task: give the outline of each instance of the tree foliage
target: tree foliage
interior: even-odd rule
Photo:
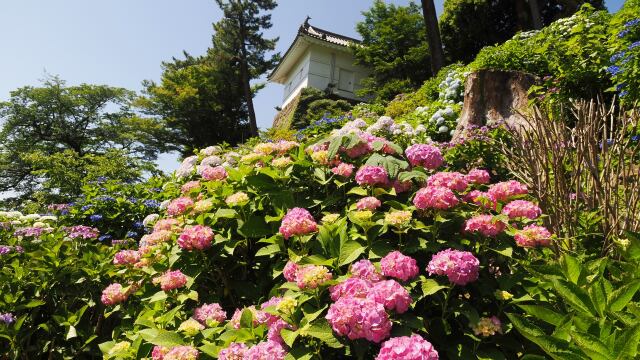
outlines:
[[[196,57],[184,52],[185,59],[174,59],[170,62],[163,63],[163,72],[160,82],[147,81],[143,82],[147,96],[141,103],[147,111],[163,118],[169,126],[177,131],[175,142],[181,146],[184,155],[192,153],[194,148],[203,148],[209,145],[224,142],[236,144],[248,138],[248,118],[246,105],[242,100],[243,92],[238,81],[239,73],[237,67],[227,61],[226,57],[210,48],[206,55]]]
[[[362,94],[380,100],[390,100],[397,94],[413,90],[419,87],[425,79],[431,76],[430,61],[424,20],[420,7],[411,1],[408,6],[398,6],[391,4],[386,4],[380,0],[376,0],[371,8],[363,14],[365,19],[357,24],[356,28],[363,40],[361,44],[354,47],[354,52],[357,63],[372,69],[372,75],[362,81]]]
[[[82,183],[105,175],[115,179],[130,180],[140,177],[144,170],[154,170],[153,162],[160,152],[173,150],[173,146],[166,144],[170,134],[160,121],[139,116],[130,108],[136,94],[125,89],[99,85],[82,84],[77,86],[66,86],[64,81],[56,77],[49,77],[38,87],[26,86],[13,91],[9,100],[0,104],[0,118],[3,124],[0,134],[0,192],[8,192],[15,198],[27,198],[42,194],[47,198],[66,198],[79,193]]]
[[[273,10],[277,5],[275,0],[215,0],[225,15],[220,21],[214,24],[213,48],[223,56],[234,67],[239,67],[238,82],[242,88],[247,108],[252,136],[258,136],[256,120],[252,99],[257,88],[251,89],[250,82],[275,67],[281,57],[276,53],[267,54],[274,51],[278,38],[268,39],[264,37],[263,31],[272,27],[271,15],[263,12]]]
[[[444,45],[446,58],[448,63],[460,61],[467,63],[473,60],[482,47],[502,43],[511,38],[517,31],[534,29],[533,17],[528,6],[521,1],[505,0],[446,0],[444,6],[444,11],[440,19],[440,28]],[[576,12],[584,3],[589,3],[593,6],[600,9],[605,8],[602,0],[579,1],[575,0],[538,0],[537,4],[540,12],[539,17],[545,27],[560,18],[569,16]]]

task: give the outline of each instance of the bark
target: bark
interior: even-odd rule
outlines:
[[[525,31],[530,29],[529,19],[529,15],[525,1],[527,0],[514,0],[517,23],[518,30]]]
[[[524,110],[528,104],[528,89],[535,83],[536,78],[532,75],[514,71],[488,70],[480,70],[470,74],[465,82],[464,101],[462,112],[456,129],[453,136],[454,141],[464,138],[467,130],[470,126],[480,127],[486,125],[491,125],[503,121],[511,128],[517,130],[527,126],[526,120],[515,110]]]
[[[541,18],[541,16],[539,8],[538,0],[528,0],[533,28],[537,30],[541,29],[543,26]]]
[[[444,66],[444,57],[441,38],[439,30],[437,17],[433,0],[421,0],[423,15],[424,18],[429,46],[431,62],[431,67],[434,77],[440,69]]]

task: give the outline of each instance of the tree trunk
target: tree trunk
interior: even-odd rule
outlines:
[[[442,45],[434,3],[433,0],[421,0],[423,13],[429,46],[431,62],[431,67],[434,77],[444,65],[444,58]]]
[[[541,29],[543,27],[539,7],[538,0],[528,0],[533,28],[537,30]]]
[[[525,31],[530,29],[529,18],[529,14],[526,7],[525,0],[515,0],[514,3],[516,15],[517,23],[518,30]]]
[[[246,38],[246,32],[243,17],[243,9],[239,9],[238,19],[239,19],[240,38],[239,40],[241,45],[240,48],[241,52],[240,57],[240,66],[244,95],[247,106],[250,124],[250,135],[254,137],[258,135],[257,121],[253,104],[253,97],[250,86],[250,80],[247,59],[247,52],[245,44]]]

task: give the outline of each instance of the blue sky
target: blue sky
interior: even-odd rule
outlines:
[[[213,0],[55,0],[4,0],[0,10],[0,102],[8,99],[10,90],[27,85],[37,85],[46,73],[58,75],[70,84],[91,83],[123,87],[137,91],[141,90],[141,81],[145,79],[159,80],[161,72],[160,63],[180,54],[185,50],[195,55],[202,54],[210,44],[212,31],[211,23],[221,18],[221,13]],[[273,27],[265,34],[270,37],[280,36],[276,50],[284,52],[295,36],[297,29],[307,15],[312,16],[311,24],[349,36],[358,36],[353,27],[362,17],[360,13],[370,7],[372,1],[364,0],[278,0],[279,5],[273,12]],[[274,107],[281,104],[282,85],[270,84],[254,99],[260,128],[268,128],[275,114]],[[175,168],[175,156],[163,156],[159,162],[162,168],[168,170]],[[616,11],[624,0],[606,0],[609,11]],[[406,4],[410,0],[387,0],[391,3]],[[443,0],[436,0],[436,6],[441,12]]]

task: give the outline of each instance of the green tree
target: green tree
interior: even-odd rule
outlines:
[[[473,60],[479,51],[484,47],[501,43],[511,38],[518,31],[538,29],[560,18],[570,16],[576,12],[583,4],[588,3],[599,9],[604,8],[603,0],[539,0],[533,1],[515,0],[445,0],[444,9],[440,19],[440,29],[445,51],[446,62],[451,63],[460,61],[467,63]]]
[[[156,120],[138,116],[130,106],[136,95],[127,89],[98,85],[83,84],[76,86],[66,86],[64,81],[56,77],[49,77],[38,87],[26,86],[13,91],[9,100],[0,104],[0,122],[2,126],[0,133],[0,192],[9,197],[5,202],[29,198],[50,201],[67,199],[78,194],[83,183],[104,176],[116,179],[131,180],[139,178],[144,171],[155,172],[154,160],[160,152],[176,150],[167,141],[171,135],[164,125]]]
[[[258,136],[258,131],[253,103],[253,97],[260,87],[251,87],[251,81],[258,78],[275,67],[281,57],[276,52],[268,56],[268,52],[273,52],[278,38],[270,39],[263,38],[263,31],[272,27],[271,15],[263,12],[275,9],[277,2],[273,0],[215,0],[225,15],[220,21],[214,24],[213,49],[217,52],[223,54],[231,66],[237,66],[239,70],[239,79],[243,92],[249,119],[250,131],[251,136]]]
[[[176,59],[162,64],[163,70],[160,82],[144,81],[146,97],[139,103],[147,112],[161,117],[176,133],[175,142],[181,146],[183,155],[191,154],[194,148],[203,148],[209,145],[226,142],[234,145],[245,140],[249,135],[247,108],[243,98],[243,90],[238,80],[240,76],[237,67],[227,61],[225,54],[209,49],[205,55],[196,57],[184,52],[185,59]]]
[[[367,96],[384,101],[392,99],[397,94],[414,90],[420,86],[425,80],[431,76],[429,50],[426,38],[425,23],[420,7],[411,1],[408,6],[398,6],[391,4],[386,4],[381,0],[376,0],[371,8],[363,14],[365,19],[357,24],[356,29],[363,39],[362,43],[353,47],[356,60],[358,64],[366,66],[372,69],[372,76],[363,79],[361,94]]]

